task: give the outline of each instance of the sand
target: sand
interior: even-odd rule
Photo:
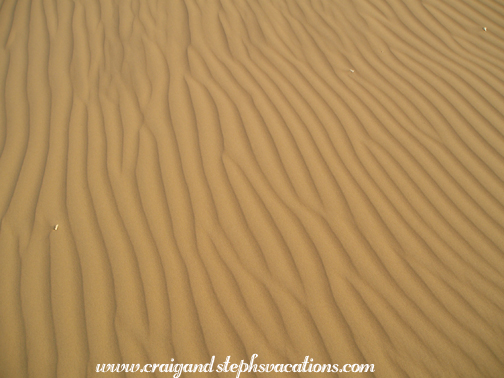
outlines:
[[[373,364],[372,370],[362,374],[323,372],[244,373],[239,377],[504,377],[504,2],[500,0],[147,0],[137,1],[3,0],[0,9],[0,378],[173,377],[173,373],[96,373],[96,364],[204,364],[216,358],[212,373],[182,373],[182,377],[236,377],[234,372],[218,373],[215,368],[229,356],[232,363],[248,362],[254,353],[258,364],[301,364],[307,355],[314,364]]]

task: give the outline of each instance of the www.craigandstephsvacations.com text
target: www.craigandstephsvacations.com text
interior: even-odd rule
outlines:
[[[346,364],[341,366],[338,364],[325,364],[313,363],[313,358],[306,356],[302,363],[294,364],[258,364],[254,362],[258,355],[253,353],[248,364],[243,360],[238,363],[230,363],[231,356],[227,356],[226,360],[214,369],[215,356],[212,356],[211,361],[205,364],[190,364],[174,363],[174,359],[171,359],[171,363],[166,364],[145,364],[142,368],[140,364],[98,364],[96,367],[96,372],[130,372],[153,373],[157,372],[166,373],[173,373],[173,378],[179,378],[182,373],[208,373],[212,372],[223,373],[231,372],[236,374],[236,378],[239,378],[241,373],[292,373],[355,373],[374,372],[374,364]]]

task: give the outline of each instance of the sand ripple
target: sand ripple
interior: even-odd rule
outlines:
[[[319,363],[373,363],[376,377],[503,377],[504,365],[504,4],[499,0],[371,0],[255,1],[235,0],[112,1],[4,0],[0,9],[0,264],[0,377],[93,377],[97,363],[207,363],[213,355],[221,362],[230,354],[236,363],[257,353],[261,363],[301,363],[307,354]]]

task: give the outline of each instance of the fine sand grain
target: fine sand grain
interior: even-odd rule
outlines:
[[[96,373],[96,364],[207,363],[215,355],[213,373],[183,373],[182,377],[236,377],[236,373],[217,373],[214,368],[229,356],[234,364],[258,354],[256,363],[299,364],[308,355],[316,364],[374,364],[374,373],[277,373],[283,377],[504,377],[504,1],[498,0],[20,0],[2,0],[0,14],[0,378],[173,377],[173,373]]]

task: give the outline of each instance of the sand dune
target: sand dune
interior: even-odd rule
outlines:
[[[255,352],[258,363],[297,364],[307,356],[321,364],[374,364],[374,373],[277,373],[282,376],[468,377],[504,377],[504,3],[500,0],[321,0],[282,1],[210,0],[123,1],[3,0],[0,9],[0,220],[0,378],[146,376],[146,374],[96,373],[96,364],[199,363],[248,360]],[[236,376],[215,371],[182,376]],[[174,374],[159,372],[150,376],[166,377]]]

